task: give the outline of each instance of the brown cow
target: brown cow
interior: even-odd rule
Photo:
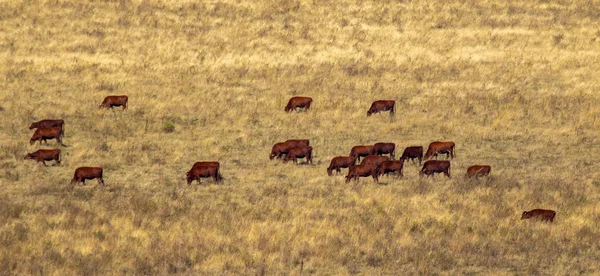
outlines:
[[[298,164],[297,159],[298,158],[306,158],[307,163],[313,164],[312,163],[312,149],[314,149],[310,146],[298,146],[300,147],[295,147],[290,149],[286,155],[284,159],[284,163],[292,159],[295,164]]]
[[[290,149],[295,147],[304,146],[309,146],[309,142],[310,143],[308,139],[297,139],[293,140],[287,140],[284,142],[277,143],[273,145],[271,153],[269,158],[272,160],[275,156],[279,160],[283,154],[287,154],[289,150]]]
[[[98,184],[105,185],[103,178],[102,179],[103,173],[103,169],[100,167],[80,167],[75,170],[75,171],[73,179],[71,180],[71,184],[72,186],[75,181],[76,184],[80,182],[84,185],[85,185],[85,180],[87,179],[91,179],[89,180],[96,178],[98,179]]]
[[[65,146],[62,142],[63,131],[62,128],[58,127],[55,127],[51,128],[40,128],[36,129],[33,135],[30,140],[30,144],[31,146],[34,142],[39,140],[41,145],[42,141],[43,141],[47,144],[46,140],[51,139],[56,139],[59,144]]]
[[[29,153],[23,158],[26,159],[32,159],[37,161],[36,163],[42,162],[44,166],[47,166],[45,162],[46,161],[48,161],[55,160],[57,164],[60,164],[60,155],[61,151],[58,149],[50,149],[46,150],[44,149],[40,149],[35,152],[31,153]]]
[[[361,146],[356,146],[352,147],[351,151],[349,155],[350,156],[357,159],[359,161],[360,161],[360,157],[362,157],[375,154],[374,153],[374,146],[368,145],[359,145]]]
[[[403,177],[403,168],[404,160],[402,159],[400,160],[388,160],[381,163],[378,168],[378,175],[380,176],[386,174],[390,172],[396,172],[398,176],[399,177]]]
[[[444,154],[449,155],[450,159],[454,158],[454,151],[455,143],[451,141],[445,142],[436,141],[431,143],[430,144],[424,157],[425,161],[433,156],[437,157],[438,154]]]
[[[332,170],[336,170],[337,173],[341,173],[341,168],[347,168],[355,165],[356,159],[352,157],[348,156],[339,156],[333,158],[327,170],[328,175],[332,176]]]
[[[491,166],[487,165],[472,165],[474,166],[470,166],[467,170],[466,176],[469,177],[471,177],[476,176],[476,177],[489,175],[489,174],[491,170]]]
[[[536,218],[542,221],[546,221],[553,222],[556,212],[552,210],[538,209],[534,209],[530,211],[523,211],[521,219],[525,219]]]
[[[395,155],[395,144],[393,143],[375,143],[374,146],[373,153],[376,155],[390,154],[390,158],[393,159],[394,159]]]
[[[29,129],[40,128],[47,128],[58,127],[63,128],[64,122],[64,120],[60,119],[44,119],[46,120],[41,120],[37,122],[33,122],[30,126]]]
[[[414,161],[414,159],[418,158],[419,162],[419,166],[422,162],[423,156],[423,147],[421,146],[409,146],[411,147],[406,147],[400,159],[410,159]]]
[[[291,140],[286,140],[285,143],[288,143],[291,147],[308,146],[310,145],[310,143],[308,139],[289,139]]]
[[[428,176],[432,175],[435,173],[444,173],[449,179],[450,177],[450,162],[448,161],[436,160],[430,160],[425,162],[421,171],[420,170],[420,175],[424,174]]]
[[[378,100],[374,102],[373,102],[370,108],[367,112],[367,116],[371,116],[371,114],[389,110],[391,115],[395,113],[395,101],[393,100]]]
[[[113,109],[111,108],[114,106],[121,106],[124,111],[127,107],[128,100],[128,96],[124,95],[119,95],[121,96],[109,96],[105,97],[102,103],[99,107],[101,108],[103,107],[108,109],[109,108]]]
[[[221,176],[219,172],[219,166],[215,166],[211,161],[197,166],[195,165],[201,162],[198,162],[186,173],[187,183],[189,186],[193,180],[197,180],[199,184],[201,183],[200,178],[213,177],[214,181],[218,183],[221,180]]]
[[[359,177],[365,177],[372,176],[375,182],[379,184],[378,179],[377,170],[375,166],[367,165],[358,165],[354,166],[350,166],[348,174],[346,177],[346,183],[350,182],[351,178],[358,182]]]
[[[310,107],[313,98],[307,97],[296,96],[291,98],[285,108],[285,112],[288,112],[296,110],[296,108],[300,108],[305,109],[303,110],[307,112]]]
[[[362,160],[361,165],[371,165],[376,167],[380,167],[379,166],[382,162],[390,160],[390,158],[386,156],[368,155],[370,156],[367,156]]]
[[[215,167],[220,168],[220,163],[216,161],[201,161],[199,162],[195,162],[192,167],[192,168],[206,166],[211,166]]]

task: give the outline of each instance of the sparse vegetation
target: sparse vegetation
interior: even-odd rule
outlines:
[[[2,121],[0,132],[0,275],[112,275],[117,274],[250,275],[349,274],[374,275],[456,274],[589,275],[599,273],[600,174],[595,160],[600,152],[599,1],[335,1],[98,1],[50,1],[33,3],[9,0],[0,3],[0,93]],[[343,176],[327,176],[326,167],[333,156],[347,155],[353,145],[396,142],[397,154],[407,146],[427,144],[435,140],[456,142],[451,179],[437,175],[432,178],[418,178],[419,166],[407,161],[402,179],[382,177],[378,186],[370,178],[346,184]],[[41,146],[27,144],[32,133],[27,127],[35,120],[65,119],[65,133],[61,164],[47,168],[22,158]],[[298,166],[267,159],[273,143],[301,138],[310,139],[315,164]],[[185,173],[195,161],[220,161],[223,184],[185,185]],[[74,188],[68,184],[78,166],[102,166],[107,186],[99,187],[95,180]],[[523,211],[538,208],[557,210],[553,224],[519,220]],[[288,99],[295,95],[310,96],[314,99],[309,112],[283,112]],[[371,103],[379,99],[396,99],[396,115],[365,114]],[[98,108],[105,95],[129,95],[128,110]],[[491,164],[491,176],[478,179],[462,178],[470,164]],[[166,121],[178,127],[175,132],[166,134]]]

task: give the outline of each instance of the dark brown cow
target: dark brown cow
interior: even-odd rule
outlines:
[[[373,102],[370,108],[367,112],[367,116],[371,116],[371,114],[380,112],[385,111],[390,111],[391,115],[395,113],[395,101],[393,100],[378,100],[374,102]]]
[[[434,174],[435,173],[444,173],[449,179],[450,177],[450,163],[449,161],[437,160],[430,160],[425,162],[421,171],[420,170],[420,175],[426,174],[424,175],[430,176]]]
[[[390,158],[393,159],[395,158],[395,144],[393,143],[376,143],[374,144],[374,148],[373,150],[375,155],[377,155],[390,154]]]
[[[360,157],[362,157],[375,154],[374,153],[374,146],[370,145],[362,145],[358,146],[354,146],[351,150],[350,154],[348,155],[350,156],[357,159],[359,161],[360,161]]]
[[[309,146],[309,142],[310,143],[308,139],[297,139],[293,140],[287,140],[284,142],[277,143],[273,145],[271,153],[269,158],[272,160],[275,156],[279,160],[283,154],[287,154],[289,150],[290,149],[295,147],[304,146]]]
[[[60,155],[61,151],[58,149],[41,149],[32,153],[28,153],[24,158],[25,159],[32,159],[37,161],[36,163],[42,162],[44,166],[47,166],[45,162],[46,161],[48,161],[55,160],[57,164],[60,164]]]
[[[290,149],[286,155],[284,159],[284,163],[292,159],[295,164],[298,164],[297,159],[298,158],[306,158],[307,162],[308,163],[312,164],[312,149],[314,149],[310,146],[298,146],[300,147],[295,147]]]
[[[87,179],[91,179],[89,180],[96,178],[98,179],[98,184],[103,185],[105,185],[103,178],[102,179],[103,173],[103,169],[100,167],[80,167],[75,170],[75,171],[73,179],[71,180],[71,184],[72,186],[75,181],[75,185],[76,184],[80,182],[84,185],[85,185],[85,180]]]
[[[423,147],[421,146],[409,146],[411,147],[406,147],[400,159],[406,159],[404,160],[410,159],[414,161],[414,159],[418,158],[420,164],[422,163],[423,155]]]
[[[121,96],[109,96],[105,97],[102,103],[99,107],[101,108],[103,107],[108,109],[109,108],[113,109],[111,108],[114,106],[121,106],[124,111],[127,107],[128,100],[128,96],[124,95],[119,95]]]
[[[469,177],[471,177],[476,176],[476,177],[489,175],[489,174],[491,170],[491,166],[487,165],[472,165],[474,166],[470,166],[467,170],[466,176]]]
[[[357,166],[353,166],[349,167],[349,172],[347,176],[346,177],[346,183],[350,182],[351,178],[358,182],[359,177],[365,177],[372,176],[375,182],[379,184],[378,179],[377,170],[375,166],[367,165],[355,165]]]
[[[292,97],[288,102],[288,103],[285,108],[285,112],[288,112],[296,110],[296,108],[301,108],[305,110],[303,111],[308,111],[312,102],[312,98],[308,97],[304,97],[298,96],[296,97]]]
[[[201,183],[200,178],[213,177],[214,181],[218,183],[221,179],[221,176],[219,172],[219,167],[214,164],[219,162],[207,162],[203,164],[195,165],[202,162],[198,162],[186,173],[187,183],[189,186],[193,180],[197,180],[199,184]]]
[[[370,156],[367,156],[362,160],[361,165],[371,165],[376,167],[380,167],[379,166],[382,162],[390,160],[390,158],[386,156],[368,155]]]
[[[552,210],[538,209],[534,209],[530,211],[523,211],[521,219],[525,219],[536,218],[542,221],[544,221],[553,222],[556,212]]]
[[[403,168],[404,160],[402,159],[400,160],[388,160],[381,163],[378,168],[378,175],[380,176],[384,174],[387,174],[391,172],[396,172],[398,176],[399,177],[403,177]]]
[[[192,167],[193,168],[197,167],[210,166],[208,167],[212,166],[215,167],[220,168],[220,163],[216,161],[202,161],[198,162],[195,162]]]
[[[348,156],[339,156],[333,158],[327,170],[328,175],[332,176],[332,170],[336,170],[337,173],[341,173],[341,168],[347,168],[351,166],[355,165],[356,159],[352,157]]]
[[[39,140],[41,145],[42,141],[43,141],[47,144],[47,140],[52,139],[56,139],[59,144],[64,146],[61,139],[63,135],[63,131],[62,128],[58,127],[55,127],[51,128],[39,128],[35,131],[30,140],[30,142],[31,146],[34,142]]]
[[[425,161],[433,156],[437,157],[438,154],[444,154],[449,155],[450,159],[454,158],[454,153],[455,143],[451,141],[444,142],[437,141],[430,143],[430,144],[424,157]]]
[[[33,122],[30,126],[29,129],[40,128],[47,128],[58,127],[63,128],[64,122],[64,120],[60,119],[44,119],[46,120],[41,120],[37,122]]]

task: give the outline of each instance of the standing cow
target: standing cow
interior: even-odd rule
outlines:
[[[390,154],[390,159],[394,159],[395,157],[395,144],[393,143],[385,143],[381,142],[379,143],[375,143],[373,147],[373,153],[376,155]]]
[[[438,141],[437,141],[430,143],[430,144],[424,158],[426,160],[434,156],[437,158],[438,153],[439,154],[445,154],[450,157],[450,159],[454,158],[455,154],[454,153],[455,143],[451,141],[444,142]]]
[[[448,178],[452,177],[450,175],[450,163],[449,161],[441,160],[430,160],[425,162],[420,172],[420,176],[421,175],[433,176],[436,173],[444,173]]]
[[[536,218],[542,221],[544,221],[553,222],[556,212],[552,210],[540,209],[534,209],[530,211],[523,211],[521,219],[523,220],[525,219]]]
[[[308,139],[290,139],[292,140],[287,140],[284,142],[277,143],[273,145],[271,153],[269,158],[272,160],[273,158],[277,157],[277,159],[280,159],[283,154],[287,154],[290,149],[296,147],[305,146],[309,146],[309,142],[310,143]]]
[[[374,153],[374,146],[370,145],[358,145],[360,146],[356,146],[352,147],[351,151],[349,155],[350,156],[360,161],[360,157],[362,157],[375,154]]]
[[[28,153],[24,158],[25,159],[30,159],[38,161],[36,163],[42,162],[44,166],[47,166],[45,162],[46,161],[48,161],[55,160],[57,164],[60,164],[60,155],[61,151],[58,149],[41,149],[32,153]]]
[[[312,149],[314,149],[310,146],[298,146],[300,147],[295,147],[290,149],[286,155],[284,159],[284,162],[291,160],[296,164],[298,164],[297,159],[300,158],[306,158],[306,162],[312,164]]]
[[[391,172],[396,172],[397,176],[399,177],[403,177],[403,169],[404,159],[399,159],[401,160],[387,160],[381,163],[378,168],[378,175],[381,176],[385,174],[387,174]]]
[[[375,182],[379,184],[378,180],[377,169],[375,166],[367,165],[356,165],[351,167],[350,166],[348,175],[346,177],[346,183],[350,182],[351,178],[358,182],[359,177],[365,177],[372,176]]]
[[[65,146],[62,142],[63,131],[62,128],[58,127],[54,127],[52,128],[39,128],[35,131],[30,140],[30,145],[34,145],[32,144],[36,142],[34,141],[39,141],[41,146],[42,141],[44,141],[47,145],[47,140],[52,139],[56,139],[59,144],[63,146]]]
[[[476,177],[489,175],[489,174],[491,170],[491,166],[487,165],[472,165],[474,166],[470,166],[467,170],[466,176],[469,177],[471,177],[475,176]]]
[[[297,97],[292,97],[288,102],[284,110],[286,112],[288,112],[296,110],[296,108],[300,108],[305,110],[303,111],[308,111],[313,100],[313,99],[309,97],[295,96]]]
[[[75,182],[76,184],[80,182],[84,185],[85,185],[85,180],[88,179],[98,179],[98,184],[101,185],[105,185],[103,178],[103,169],[100,167],[80,167],[75,170],[75,171],[73,179],[71,180],[71,184],[72,186]]]
[[[62,129],[64,135],[64,120],[60,119],[44,119],[46,120],[42,120],[35,122],[34,122],[30,125],[29,129],[40,128],[47,128],[58,127]]]
[[[337,156],[332,159],[328,168],[327,167],[327,172],[329,176],[331,176],[334,169],[337,173],[341,173],[341,168],[347,168],[355,165],[356,160],[354,157],[348,156]]]
[[[367,116],[371,116],[371,114],[380,112],[385,111],[389,111],[392,116],[395,112],[395,101],[393,100],[378,100],[374,102],[373,102],[371,106],[367,112]]]
[[[421,146],[408,146],[410,147],[406,147],[400,159],[410,159],[415,162],[415,158],[419,160],[419,165],[421,165],[423,157],[423,147]]]
[[[192,167],[186,174],[187,182],[190,186],[193,180],[197,180],[199,184],[201,183],[200,178],[212,177],[217,184],[221,180],[221,176],[219,171],[220,167],[219,162],[196,162]]]
[[[121,96],[109,96],[105,97],[102,103],[99,107],[101,108],[103,107],[108,109],[112,109],[112,107],[117,106],[121,106],[124,111],[127,107],[128,100],[128,96],[124,95],[119,95]]]

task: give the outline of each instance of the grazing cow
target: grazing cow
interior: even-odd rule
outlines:
[[[45,162],[46,161],[48,161],[55,160],[57,164],[60,164],[60,155],[61,151],[58,149],[50,149],[46,150],[44,149],[40,149],[35,152],[31,153],[29,153],[23,158],[26,159],[32,159],[37,161],[36,163],[42,162],[44,166],[47,166]]]
[[[393,159],[394,159],[395,155],[395,144],[393,143],[376,143],[374,144],[374,148],[373,150],[375,155],[390,154],[390,158]]]
[[[446,142],[435,141],[435,142],[430,143],[430,144],[424,157],[425,161],[433,156],[437,157],[438,154],[445,154],[451,158],[451,159],[454,158],[454,151],[455,143],[450,141]]]
[[[371,165],[376,167],[380,167],[379,166],[382,162],[390,160],[390,158],[386,156],[368,155],[370,156],[367,156],[362,160],[361,165]]]
[[[63,132],[62,128],[58,127],[54,127],[52,128],[40,128],[36,129],[33,135],[30,140],[30,144],[31,146],[34,142],[39,140],[41,145],[42,141],[43,141],[47,144],[46,140],[51,139],[56,139],[59,144],[64,146],[61,139],[63,135]]]
[[[80,167],[75,170],[75,171],[73,179],[71,180],[71,184],[72,186],[75,181],[76,184],[80,182],[84,185],[85,185],[85,180],[87,179],[91,179],[89,180],[96,178],[98,179],[98,184],[103,185],[105,185],[103,178],[102,179],[103,173],[103,169],[100,167]]]
[[[102,103],[99,107],[101,108],[103,107],[108,109],[109,108],[113,109],[111,108],[114,106],[121,106],[123,111],[127,108],[128,96],[124,95],[119,95],[121,96],[109,96],[105,97]]]
[[[374,153],[374,146],[369,146],[371,145],[365,146],[366,145],[362,145],[358,146],[354,146],[351,150],[350,154],[348,155],[350,156],[357,159],[359,161],[360,161],[360,157],[362,157],[375,154]]]
[[[420,170],[420,175],[424,174],[428,176],[432,175],[435,173],[444,173],[449,179],[450,177],[450,162],[448,161],[436,160],[430,160],[425,162],[421,171]]]
[[[403,177],[403,167],[404,161],[405,160],[402,159],[398,160],[388,160],[381,163],[378,168],[378,175],[380,176],[384,174],[388,174],[390,172],[396,172],[398,176],[399,177]]]
[[[33,122],[30,126],[29,129],[40,128],[46,128],[59,127],[65,129],[63,128],[64,122],[64,120],[60,119],[44,119],[46,120],[41,120],[37,122]]]
[[[466,176],[469,177],[471,177],[476,176],[476,177],[489,175],[489,174],[491,170],[491,166],[487,165],[472,165],[474,166],[470,166],[467,170]]]
[[[285,108],[285,112],[288,112],[296,110],[296,108],[301,108],[305,110],[303,111],[307,111],[310,107],[312,100],[312,98],[308,97],[302,97],[298,96],[296,97],[292,97],[288,102],[288,103]]]
[[[409,146],[411,147],[406,147],[400,159],[410,159],[414,161],[416,161],[414,159],[418,158],[419,162],[419,166],[422,162],[423,156],[423,147],[421,146]]]
[[[355,164],[356,159],[350,156],[339,156],[333,158],[327,170],[328,175],[332,176],[332,170],[336,170],[337,173],[341,173],[341,168],[347,168],[351,166],[354,166]]]
[[[199,162],[195,162],[192,167],[192,168],[199,167],[207,166],[211,166],[215,167],[220,168],[220,163],[216,161],[201,161]]]
[[[309,146],[309,140],[305,139],[299,139],[297,140],[288,140],[284,142],[280,142],[273,145],[271,153],[269,159],[271,159],[272,160],[276,156],[279,160],[283,154],[287,154],[290,149],[295,147],[304,146]]]
[[[538,209],[534,209],[530,211],[523,211],[521,219],[525,219],[536,218],[542,221],[546,221],[553,222],[556,212],[552,210]]]
[[[373,102],[370,108],[367,112],[367,116],[371,116],[371,114],[380,112],[385,111],[390,111],[390,115],[395,113],[395,101],[393,100],[378,100],[374,102]]]
[[[214,164],[219,162],[207,162],[203,164],[197,166],[195,165],[202,162],[198,162],[186,173],[187,183],[189,186],[193,180],[197,180],[199,184],[201,183],[200,178],[212,177],[217,183],[221,180],[221,176],[219,172],[219,166],[215,166]]]
[[[298,158],[306,158],[307,163],[313,164],[312,163],[312,149],[314,149],[310,146],[298,146],[300,147],[295,147],[290,149],[286,155],[284,159],[284,163],[292,159],[295,164],[298,164],[297,159]]]
[[[346,183],[350,182],[351,178],[358,182],[359,177],[365,177],[372,176],[375,182],[379,184],[378,180],[377,169],[375,166],[367,165],[355,165],[357,166],[353,166],[349,167],[349,172],[347,176],[346,177]]]

